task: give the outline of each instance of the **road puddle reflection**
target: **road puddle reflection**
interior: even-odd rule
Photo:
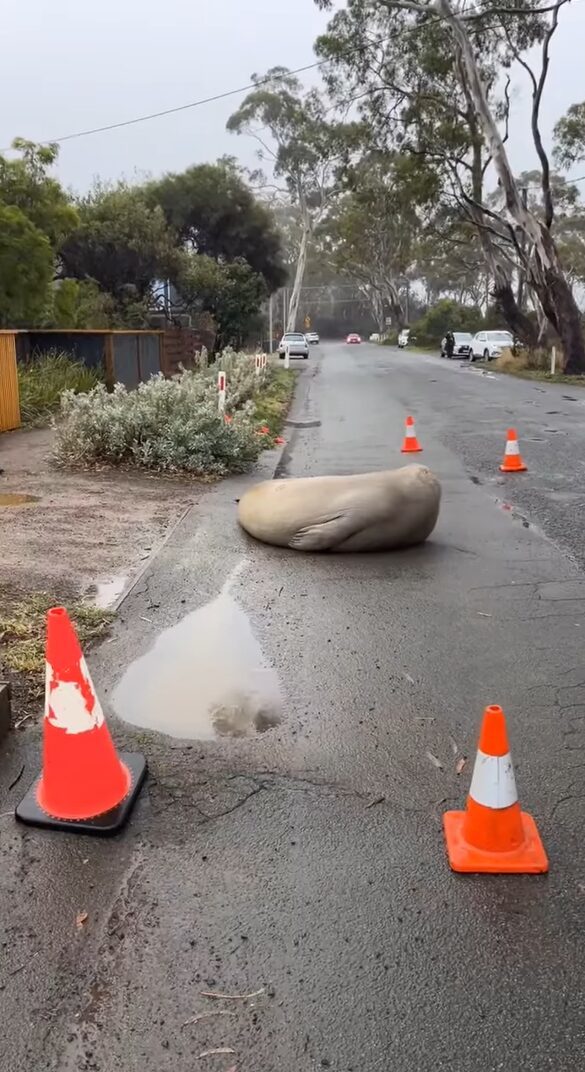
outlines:
[[[246,615],[229,594],[227,586],[215,600],[187,616],[175,626],[164,631],[156,640],[151,650],[137,660],[128,668],[113,694],[113,709],[122,720],[132,725],[157,731],[176,738],[208,740],[220,737],[251,738],[279,724],[282,717],[282,693],[276,671],[268,666]]]

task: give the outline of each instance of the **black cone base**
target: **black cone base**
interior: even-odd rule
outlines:
[[[35,782],[15,810],[16,819],[29,825],[55,830],[100,836],[112,836],[119,832],[127,821],[134,805],[147,771],[146,759],[141,753],[119,753],[119,758],[127,767],[131,776],[131,785],[128,795],[114,808],[94,818],[78,820],[60,819],[49,815],[43,811],[37,801],[36,794],[39,778]]]

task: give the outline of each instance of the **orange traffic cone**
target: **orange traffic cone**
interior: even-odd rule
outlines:
[[[401,449],[402,453],[421,452],[422,448],[417,440],[414,420],[412,416],[407,416],[405,424],[405,435],[402,448]]]
[[[520,453],[517,434],[514,429],[509,429],[507,433],[507,439],[503,461],[499,468],[503,472],[518,472],[527,471],[527,467],[524,463]]]
[[[443,817],[449,862],[453,871],[479,873],[543,873],[548,871],[548,860],[533,818],[520,810],[508,740],[504,713],[498,705],[492,705],[485,709],[474,770],[465,812],[446,812]]]
[[[46,647],[46,685],[42,774],[16,809],[16,817],[28,824],[98,834],[116,833],[128,817],[146,772],[146,761],[141,754],[124,754],[118,758],[73,627],[64,608],[54,608],[48,612]]]

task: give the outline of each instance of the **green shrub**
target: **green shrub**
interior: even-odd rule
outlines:
[[[476,307],[463,305],[451,299],[442,299],[433,306],[412,328],[412,334],[421,345],[439,345],[447,330],[475,333],[482,328],[483,320],[481,311]]]
[[[18,374],[21,418],[24,423],[38,423],[48,420],[53,412],[58,410],[63,392],[84,393],[93,389],[101,381],[101,374],[99,370],[92,369],[70,358],[67,354],[54,350],[37,360],[18,365]]]
[[[252,398],[258,388],[253,357],[228,351],[218,357],[215,367],[205,371],[186,371],[169,381],[157,375],[130,392],[119,383],[110,394],[102,384],[83,396],[68,391],[62,397],[61,418],[56,427],[55,462],[60,465],[130,464],[165,472],[188,472],[195,475],[216,477],[249,469],[266,445],[266,437],[257,435],[259,421]],[[217,369],[227,371],[226,415],[232,419],[227,421],[218,412]]]

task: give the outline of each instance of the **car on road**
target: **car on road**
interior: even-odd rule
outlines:
[[[399,332],[398,338],[398,348],[404,348],[408,345],[410,334],[410,329],[404,329]]]
[[[362,340],[359,334],[355,333],[351,333],[347,335],[346,342],[348,344],[360,344]]]
[[[319,333],[312,331],[305,333],[305,337],[308,343],[314,345],[319,344],[320,340]]]
[[[471,351],[471,345],[473,341],[473,337],[472,333],[455,332],[453,334],[455,343],[453,353],[453,357],[462,357],[469,358]],[[441,357],[447,357],[446,342],[446,336],[441,340]]]
[[[478,359],[488,360],[496,358],[501,355],[502,351],[507,348],[512,348],[514,344],[514,340],[512,334],[507,331],[480,331],[472,338],[470,358],[471,361]]]
[[[301,333],[290,332],[284,334],[279,344],[278,353],[280,358],[284,359],[287,347],[291,357],[295,356],[308,359],[309,355],[309,344],[305,335]]]

